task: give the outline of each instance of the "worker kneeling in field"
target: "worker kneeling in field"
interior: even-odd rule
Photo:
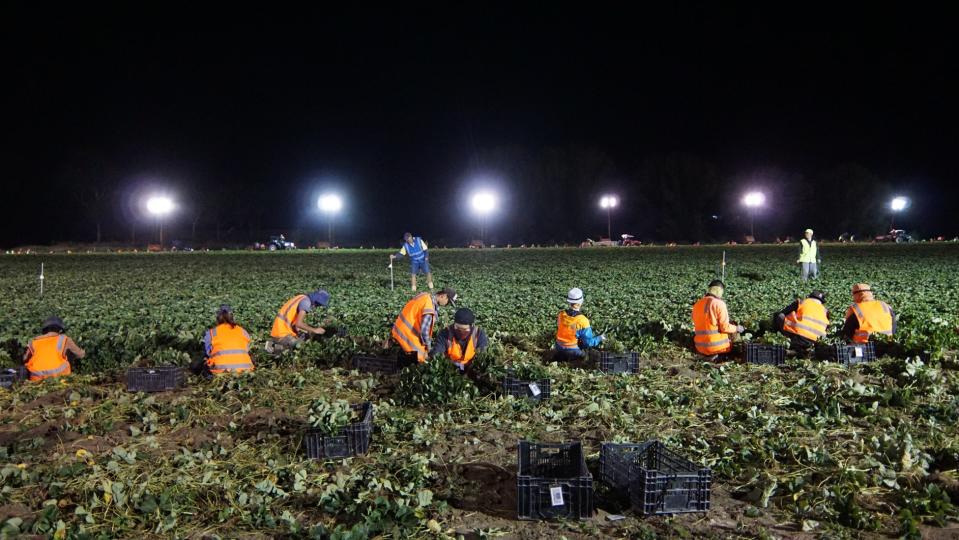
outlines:
[[[695,330],[694,343],[696,351],[711,361],[719,359],[719,355],[728,355],[732,350],[732,341],[736,335],[744,332],[744,327],[730,323],[726,304],[722,299],[724,292],[724,283],[718,279],[709,283],[707,294],[693,305],[692,316]]]
[[[584,295],[582,290],[578,288],[572,288],[568,293],[566,301],[570,307],[558,313],[557,322],[556,343],[554,348],[557,360],[572,360],[584,358],[587,353],[582,349],[594,348],[601,344],[606,338],[602,335],[594,335],[588,318],[580,312],[584,299]]]
[[[72,371],[71,362],[81,359],[85,356],[85,351],[81,348],[69,337],[65,333],[65,327],[63,322],[59,317],[53,316],[44,321],[41,330],[41,335],[31,340],[24,356],[25,366],[29,373],[29,380],[38,381],[48,378],[70,375]]]
[[[430,355],[434,357],[444,355],[463,372],[473,359],[476,353],[486,349],[488,345],[488,338],[485,332],[475,325],[475,316],[473,312],[465,307],[456,311],[454,317],[454,324],[441,330],[437,335],[437,338]]]
[[[407,302],[394,324],[391,331],[391,335],[394,341],[408,354],[416,354],[418,363],[425,363],[431,348],[433,330],[437,315],[437,306],[455,305],[457,298],[455,291],[449,288],[443,288],[434,295],[427,293],[420,293]]]
[[[844,325],[841,331],[842,336],[848,341],[856,343],[867,343],[873,334],[893,335],[897,329],[897,320],[895,314],[889,305],[884,302],[875,300],[870,285],[862,283],[852,286],[852,294],[854,302],[846,311]]]
[[[812,291],[807,298],[801,301],[797,300],[774,315],[773,322],[774,328],[790,338],[790,348],[797,351],[809,351],[819,339],[825,336],[829,324],[828,311],[824,305],[826,294],[820,291]]]
[[[307,337],[325,334],[325,329],[320,327],[312,327],[306,323],[306,315],[313,310],[315,306],[329,307],[330,295],[327,291],[320,289],[308,294],[300,294],[288,300],[280,309],[274,321],[271,333],[271,341],[267,342],[266,347],[267,352],[274,353],[279,353],[297,346],[304,341]]]
[[[200,373],[220,374],[225,373],[237,373],[254,370],[254,365],[249,354],[251,339],[246,330],[236,324],[232,310],[229,305],[221,305],[217,311],[215,327],[208,330],[204,336],[205,362],[201,368]]]

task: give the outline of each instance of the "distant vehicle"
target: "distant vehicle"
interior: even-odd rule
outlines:
[[[842,243],[851,243],[855,242],[855,235],[848,232],[844,232],[838,237],[838,241]]]
[[[481,240],[475,239],[470,241],[468,248],[473,249],[482,249],[486,247],[484,242]]]
[[[629,234],[622,234],[621,236],[622,238],[621,245],[626,247],[635,246],[641,246],[642,244],[641,240],[636,240],[634,236]]]
[[[276,236],[271,236],[269,241],[266,245],[266,249],[270,251],[285,250],[293,250],[297,248],[294,243],[286,240],[284,235],[280,234],[282,235]]]
[[[891,229],[888,234],[877,236],[873,239],[877,242],[886,242],[905,243],[913,241],[912,237],[904,230],[900,229]]]
[[[171,251],[176,251],[191,252],[195,250],[187,243],[183,241],[179,240],[174,240],[171,244]]]

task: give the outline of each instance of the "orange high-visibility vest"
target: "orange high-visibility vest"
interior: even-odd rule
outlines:
[[[857,318],[859,326],[853,337],[853,341],[857,343],[868,343],[870,334],[875,333],[889,335],[893,335],[893,317],[891,308],[884,302],[875,300],[851,304],[849,309]]]
[[[705,296],[693,305],[692,316],[695,330],[694,341],[696,350],[703,355],[711,355],[727,353],[732,349],[731,342],[728,334],[720,332],[718,321],[712,314],[711,308],[714,304],[723,311],[727,310],[725,304],[721,299],[710,296]]]
[[[449,334],[449,345],[447,349],[446,354],[451,361],[462,366],[468,365],[475,356],[478,331],[478,327],[474,327],[469,338],[467,340],[465,352],[460,345],[455,333],[454,327],[450,326],[448,330]]]
[[[816,341],[820,338],[825,336],[829,323],[827,313],[825,308],[819,300],[812,298],[806,298],[799,305],[796,311],[786,316],[784,323],[783,330],[803,337],[812,341]]]
[[[590,323],[587,317],[580,313],[574,316],[570,316],[565,309],[558,314],[557,323],[556,341],[558,346],[565,349],[579,349],[577,333],[581,330],[590,327]]]
[[[431,337],[435,323],[436,310],[431,294],[423,292],[417,295],[406,304],[392,327],[391,334],[394,339],[406,353],[416,352],[419,363],[425,363],[428,356],[427,345],[421,341],[420,331],[423,316],[427,314],[435,315],[428,331]]]
[[[255,368],[249,354],[250,337],[246,331],[238,325],[234,327],[225,323],[209,330],[211,349],[206,362],[212,373],[217,374],[227,372],[238,372],[251,371]]]
[[[287,301],[280,309],[274,321],[270,336],[277,339],[281,339],[288,336],[297,336],[297,331],[293,326],[297,313],[297,308],[300,302],[308,296],[302,294],[294,297]]]
[[[67,359],[66,350],[66,344],[67,336],[61,335],[36,337],[31,341],[28,348],[30,355],[25,365],[30,374],[30,381],[37,381],[52,377],[57,377],[71,374],[71,367]]]

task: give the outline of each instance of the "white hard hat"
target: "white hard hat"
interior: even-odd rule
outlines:
[[[582,290],[578,288],[573,288],[569,290],[567,297],[567,302],[570,304],[581,304],[583,301],[584,295]]]
[[[812,234],[815,232],[811,229],[809,229],[807,228],[804,232],[808,234]]]

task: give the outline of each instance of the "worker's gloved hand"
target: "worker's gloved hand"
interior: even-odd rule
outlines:
[[[801,263],[801,260],[798,260],[795,262],[800,263]]]
[[[738,325],[737,328],[737,333],[741,334],[745,332],[745,330],[744,326],[740,325]]]
[[[605,334],[599,336],[601,342],[605,342],[606,340],[607,339]]]

